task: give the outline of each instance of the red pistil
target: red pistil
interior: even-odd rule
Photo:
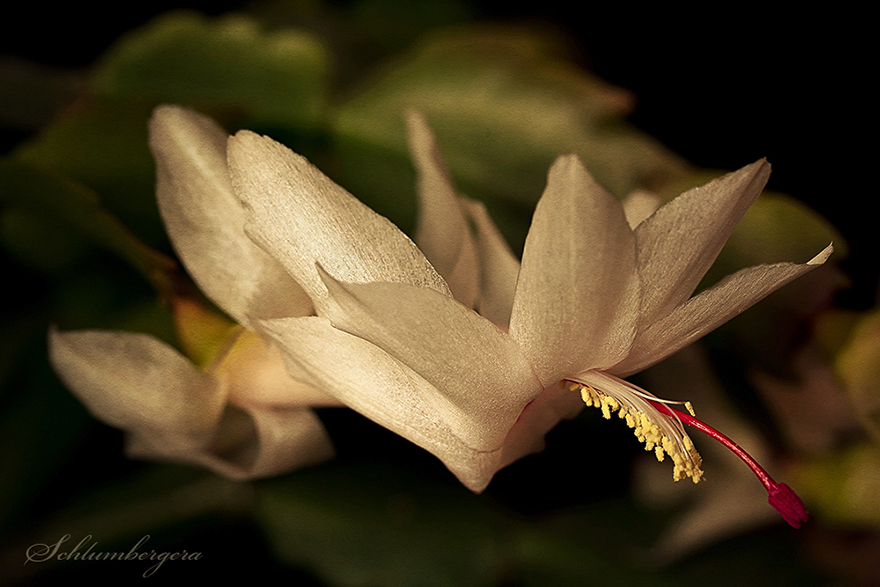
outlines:
[[[748,465],[765,487],[768,493],[768,502],[783,518],[790,525],[795,528],[800,528],[807,519],[808,515],[804,504],[791,488],[785,484],[774,481],[766,471],[744,450],[738,445],[727,437],[710,426],[690,415],[674,409],[662,403],[648,400],[657,410],[666,415],[676,417],[683,422],[697,429],[718,441],[729,449]]]

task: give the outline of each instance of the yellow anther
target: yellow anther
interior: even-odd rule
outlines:
[[[595,395],[591,390],[587,388],[581,387],[580,390],[582,399],[587,407],[599,406],[595,400]]]
[[[659,462],[663,462],[668,454],[673,463],[673,477],[675,482],[688,476],[696,483],[702,479],[701,460],[690,439],[687,435],[666,424],[668,417],[658,412],[652,415],[660,420],[659,422],[637,407],[639,403],[621,403],[620,399],[596,388],[572,382],[568,387],[570,391],[579,391],[586,406],[600,408],[604,419],[610,419],[612,412],[617,412],[619,417],[632,429],[639,442],[643,443],[646,451],[652,451]],[[693,417],[694,411],[690,402],[685,402],[684,406]]]
[[[683,438],[684,445],[686,450],[689,452],[693,452],[695,449],[691,440],[686,434]]]

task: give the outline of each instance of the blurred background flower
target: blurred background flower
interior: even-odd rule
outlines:
[[[866,200],[870,109],[866,103],[870,56],[860,14],[848,11],[780,13],[739,5],[676,13],[673,9],[549,2],[523,8],[500,2],[267,0],[258,2],[138,4],[100,16],[77,5],[24,4],[0,25],[0,241],[6,292],[0,360],[0,573],[13,584],[55,585],[75,579],[130,581],[146,570],[127,563],[68,561],[24,564],[27,546],[92,535],[102,549],[128,550],[145,534],[156,551],[201,551],[199,561],[169,561],[157,572],[174,578],[285,579],[312,585],[688,585],[711,578],[716,585],[877,585],[880,546],[876,305],[879,267]],[[722,468],[671,506],[661,508],[641,465],[642,450],[625,427],[590,410],[547,435],[547,449],[500,472],[482,497],[469,494],[433,457],[345,409],[319,412],[338,450],[337,460],[268,481],[237,483],[188,467],[126,461],[121,433],[93,420],[50,371],[45,348],[47,327],[132,329],[178,345],[169,308],[162,304],[175,263],[157,212],[145,122],[159,101],[196,107],[228,128],[263,131],[308,157],[340,184],[410,232],[414,224],[415,174],[407,157],[402,109],[415,105],[428,117],[460,190],[483,201],[518,252],[553,157],[573,151],[617,197],[642,188],[666,199],[721,172],[767,156],[774,169],[768,188],[735,233],[706,282],[744,266],[781,260],[805,261],[834,239],[835,261],[775,294],[701,343],[698,362],[686,371],[662,364],[644,374],[652,391],[688,399],[701,380],[707,387],[707,410],[729,419],[803,497],[814,516],[800,533],[754,511],[736,467]]]

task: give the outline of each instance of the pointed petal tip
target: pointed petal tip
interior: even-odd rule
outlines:
[[[568,184],[573,181],[584,182],[588,185],[600,187],[593,176],[583,163],[578,155],[574,153],[567,153],[569,154],[559,155],[553,162],[548,171],[548,186],[553,180],[566,182]]]
[[[568,153],[557,156],[550,168],[551,172],[554,168],[563,169],[580,168],[586,171],[586,169],[579,157],[576,153]]]
[[[79,331],[75,330],[63,331],[58,328],[56,324],[50,324],[47,331],[48,349],[50,361],[54,365],[59,356],[59,353],[70,352],[74,351],[78,341],[83,339],[87,331]]]
[[[762,191],[768,180],[772,170],[771,163],[764,157],[733,172],[731,175],[736,176],[746,176],[750,178],[749,183],[755,186],[758,193]]]
[[[171,104],[160,104],[154,108],[148,123],[148,142],[154,157],[158,162],[167,156],[172,160],[165,165],[177,170],[181,169],[181,158],[187,160],[200,158],[203,153],[222,149],[227,133],[218,123],[211,118],[195,110]]]
[[[765,186],[772,171],[772,167],[766,157],[763,157],[753,163],[743,168],[749,170],[749,172],[756,180],[761,182],[761,190]]]
[[[269,136],[246,129],[242,129],[227,137],[227,149],[230,174],[233,179],[233,184],[237,186],[236,193],[244,203],[248,198],[240,197],[248,192],[239,189],[240,184],[236,184],[236,179],[240,180],[245,177],[253,178],[265,173],[282,178],[287,176],[296,177],[300,181],[316,183],[318,179],[312,177],[317,174],[323,175],[306,157],[292,150]],[[252,168],[258,171],[247,171]]]
[[[162,103],[155,106],[152,111],[150,120],[160,120],[172,116],[182,111],[187,110],[183,107],[178,105],[166,103]]]
[[[427,128],[428,126],[427,121],[421,111],[411,106],[407,106],[404,112],[404,116],[407,126],[411,129],[415,127],[422,127]]]
[[[407,140],[411,155],[417,162],[422,159],[434,157],[435,158],[440,157],[436,152],[437,147],[435,137],[427,121],[420,111],[408,106],[404,115],[406,126],[407,136]]]
[[[583,162],[578,154],[574,153],[569,153],[558,156],[551,165],[548,171],[548,180],[556,179],[562,181],[569,182],[573,181],[582,182],[583,185],[588,186],[592,189],[598,189],[610,196],[605,187],[600,184]]]
[[[229,148],[231,149],[233,145],[238,145],[243,146],[252,143],[258,142],[262,139],[272,140],[267,137],[258,134],[248,129],[241,129],[230,135],[227,140]]]
[[[213,124],[213,122],[206,116],[194,110],[181,106],[173,104],[158,104],[153,110],[148,122],[148,127],[152,136],[155,133],[163,130],[172,128],[176,125],[183,124],[204,123],[208,121]]]
[[[830,243],[826,248],[809,261],[808,260],[807,265],[820,265],[824,264],[834,251],[833,243]]]
[[[714,190],[732,195],[737,194],[742,197],[747,209],[762,192],[771,174],[771,166],[765,157],[754,162],[720,176],[706,184],[688,191]]]

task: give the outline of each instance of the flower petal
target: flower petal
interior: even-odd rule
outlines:
[[[659,209],[640,224],[635,231],[638,250],[639,271],[643,284],[641,326],[647,326],[654,323],[690,297],[696,287],[717,256],[738,222],[761,192],[770,174],[770,165],[763,159],[741,169],[686,192]]]
[[[621,204],[597,184],[574,155],[557,158],[550,170],[547,187],[537,206],[526,242],[511,318],[510,333],[522,345],[545,388],[566,375],[613,365],[625,356],[633,339],[638,310],[639,283],[635,267],[635,250],[633,234],[627,223]]]
[[[312,313],[311,303],[305,293],[280,265],[252,242],[244,233],[244,212],[232,189],[226,162],[227,133],[210,119],[196,112],[173,106],[161,106],[156,109],[150,122],[150,145],[156,162],[157,174],[157,199],[166,228],[178,255],[203,292],[240,324],[248,324],[248,315],[266,317],[306,315]]]
[[[211,435],[221,417],[226,400],[226,389],[218,381],[199,371],[190,362],[171,347],[149,335],[106,331],[74,331],[62,333],[52,329],[49,336],[50,359],[55,370],[65,383],[96,417],[115,427],[127,430],[139,430],[196,445]]]
[[[331,441],[322,423],[312,410],[291,408],[246,408],[254,422],[257,458],[253,462],[250,468],[244,471],[247,478],[272,476],[321,462],[334,457],[334,452]]]
[[[451,404],[440,391],[408,367],[372,343],[334,328],[327,319],[319,317],[302,318],[269,320],[261,324],[261,329],[275,339],[289,365],[297,372],[305,372],[311,376],[310,383],[324,390],[368,418],[424,448],[439,458],[471,491],[482,491],[497,470],[501,455],[500,445],[491,452],[480,451],[464,442],[452,428],[468,428],[472,417]]]
[[[459,202],[467,212],[468,216],[474,227],[475,240],[479,257],[480,273],[480,294],[477,303],[477,308],[481,316],[498,325],[505,326],[509,325],[520,267],[520,263],[491,219],[484,205],[479,202],[460,198]]]
[[[415,241],[431,263],[445,279],[455,298],[468,307],[473,307],[479,292],[479,267],[473,238],[448,171],[437,148],[435,139],[423,117],[415,111],[407,111],[407,123],[409,146],[418,175],[417,188],[419,204]]]
[[[132,458],[165,460],[201,465],[231,478],[244,479],[278,474],[332,457],[332,445],[321,423],[310,409],[248,405],[241,408],[227,404],[227,380],[202,373],[174,349],[148,335],[101,331],[77,331],[61,333],[52,329],[49,336],[50,359],[57,373],[71,390],[97,418],[126,432],[126,452]]]
[[[211,370],[211,374],[224,380],[228,386],[229,402],[242,407],[253,408],[286,409],[311,406],[341,406],[338,401],[317,389],[290,376],[285,366],[278,347],[262,336],[252,331],[240,329],[233,342],[227,343],[229,348]]]
[[[806,264],[783,263],[757,266],[742,270],[729,276],[714,286],[702,292],[676,308],[672,312],[643,331],[639,333],[629,356],[609,371],[621,377],[640,371],[660,361],[693,342],[756,303],[774,291],[825,262],[833,250],[830,245]]]
[[[240,409],[230,405],[220,423],[210,445],[199,451],[185,455],[187,460],[209,468],[229,478],[243,480],[275,476],[328,460],[334,456],[334,449],[325,428],[314,412],[308,409],[277,407],[248,407]],[[137,456],[138,447],[132,445],[128,448],[131,456]],[[144,457],[154,456],[147,452]]]
[[[246,208],[247,232],[255,242],[281,263],[310,296],[319,315],[326,313],[328,301],[326,289],[315,268],[316,261],[341,278],[352,282],[393,281],[411,283],[431,288],[449,295],[447,285],[409,238],[390,222],[368,208],[327,177],[304,158],[269,138],[247,131],[241,131],[229,140],[228,157],[233,187]]]
[[[340,311],[329,316],[333,326],[372,343],[412,370],[443,394],[435,408],[451,429],[468,446],[481,450],[495,450],[501,446],[506,435],[526,404],[536,396],[542,388],[516,342],[492,323],[454,300],[432,290],[394,283],[349,284],[337,281],[324,272],[324,280]]]

